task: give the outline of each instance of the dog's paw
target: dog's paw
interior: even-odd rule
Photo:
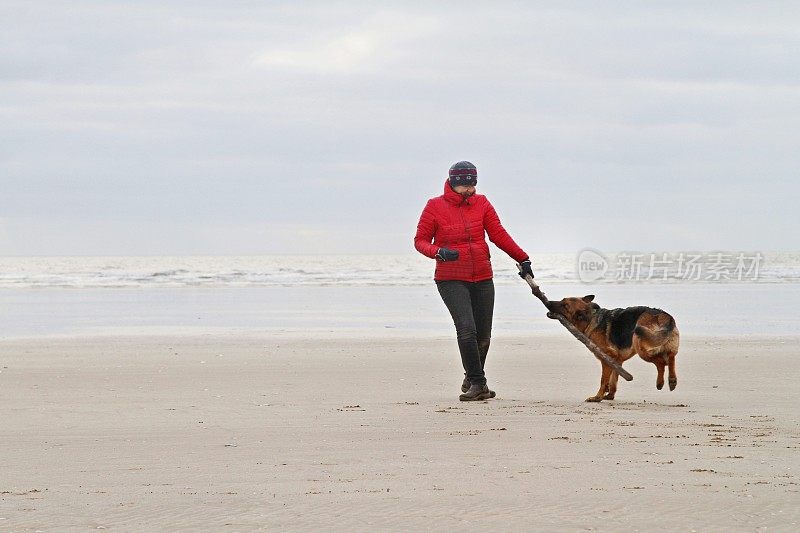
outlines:
[[[604,400],[614,400],[615,396],[615,394],[611,394],[609,393],[604,396],[603,397]]]
[[[669,387],[670,391],[674,390],[676,388],[677,384],[677,378],[670,378],[669,381]]]
[[[664,385],[664,381],[662,380],[657,380],[656,384],[656,388],[659,390],[661,390],[662,389]]]
[[[585,402],[601,402],[603,398],[599,396],[591,396],[593,397],[586,398]]]

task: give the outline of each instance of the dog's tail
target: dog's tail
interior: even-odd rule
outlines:
[[[665,312],[660,311],[651,315],[652,319],[646,321],[646,325],[637,325],[634,330],[635,334],[643,338],[649,342],[656,344],[664,342],[669,336],[675,328],[675,322],[672,316]]]

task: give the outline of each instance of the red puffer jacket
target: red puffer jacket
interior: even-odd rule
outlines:
[[[488,245],[485,240],[486,233],[492,242],[517,262],[525,261],[529,257],[514,241],[503,227],[495,210],[484,195],[475,194],[466,198],[455,192],[446,180],[444,188],[444,194],[428,201],[420,217],[415,238],[415,248],[426,257],[435,258],[438,249],[443,247],[459,251],[459,258],[455,261],[437,261],[434,280],[458,280],[476,282],[493,278]]]

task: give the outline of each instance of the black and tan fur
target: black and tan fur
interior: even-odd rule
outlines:
[[[668,381],[670,390],[674,390],[677,384],[677,377],[675,367],[675,359],[679,346],[679,333],[673,317],[663,310],[642,306],[612,309],[604,309],[593,302],[594,295],[588,295],[581,298],[565,298],[559,301],[548,301],[549,311],[563,316],[605,352],[621,364],[637,354],[644,360],[657,366],[656,388],[660,390],[664,384],[664,369],[668,368],[669,376]],[[617,391],[618,375],[609,365],[602,364],[600,388],[596,394],[585,400],[591,402],[598,402],[604,399],[613,400]]]

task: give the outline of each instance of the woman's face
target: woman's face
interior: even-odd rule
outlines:
[[[457,193],[463,195],[471,195],[475,193],[475,186],[469,185],[458,185],[452,188]]]

